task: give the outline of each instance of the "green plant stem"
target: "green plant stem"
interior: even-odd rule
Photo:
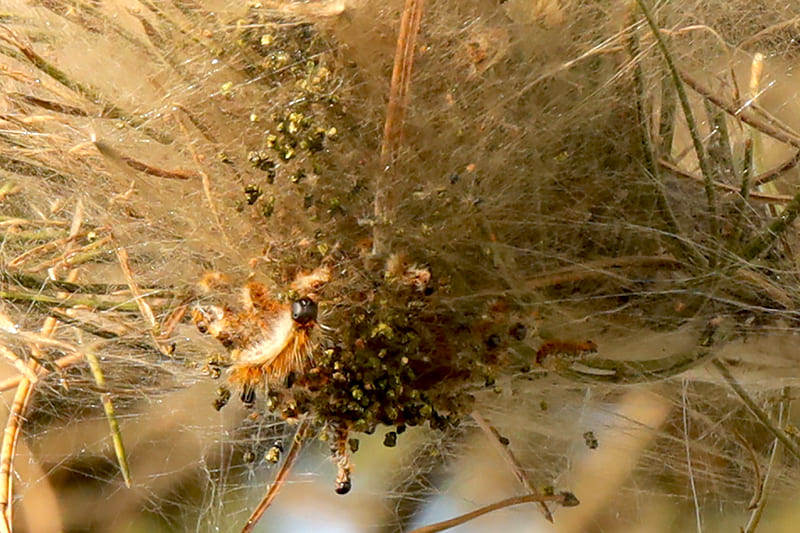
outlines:
[[[784,208],[774,221],[759,235],[750,240],[743,248],[741,255],[745,260],[749,261],[756,258],[770,246],[788,227],[795,219],[800,211],[800,191],[792,199]]]
[[[96,384],[101,391],[101,398],[105,414],[109,424],[114,449],[125,484],[129,489],[131,486],[131,478],[129,465],[120,428],[115,412],[110,393],[106,389],[106,384],[104,375],[98,359],[91,349],[86,349],[85,355]]]
[[[138,307],[136,302],[126,299],[108,300],[98,295],[92,297],[86,296],[71,295],[67,297],[57,297],[44,294],[21,291],[4,290],[0,290],[0,299],[4,299],[12,301],[33,302],[49,307],[54,306],[64,307],[85,306],[95,309],[102,310],[113,310],[129,312],[138,312]]]
[[[746,203],[749,199],[751,184],[750,178],[753,172],[754,161],[753,144],[752,139],[748,138],[745,142],[744,156],[742,168],[742,178],[740,192],[743,201]]]
[[[687,94],[671,53],[668,48],[649,8],[644,0],[636,0],[645,17],[670,71],[684,114],[703,178],[710,219],[709,223],[711,233],[714,237],[718,237],[718,226],[714,188],[714,176],[711,164],[700,136]]]
[[[731,144],[727,124],[726,116],[723,111],[714,105],[708,99],[704,99],[704,103],[708,117],[709,122],[713,127],[713,131],[709,143],[709,153],[711,160],[716,168],[715,175],[726,181],[735,181],[737,177],[737,169],[733,162],[733,155],[731,151]]]
[[[656,203],[664,221],[670,239],[679,255],[689,259],[697,265],[705,264],[705,259],[699,254],[681,238],[682,232],[665,191],[653,146],[648,124],[646,105],[647,98],[644,77],[639,59],[640,55],[639,44],[635,32],[631,31],[628,35],[627,44],[630,58],[633,63],[634,84],[636,95],[636,110],[645,169],[652,177],[654,181]]]
[[[671,160],[672,149],[675,128],[676,96],[675,86],[667,79],[662,80],[661,101],[661,105],[659,123],[659,155],[664,158]]]
[[[773,423],[768,414],[761,408],[735,379],[726,365],[715,356],[711,362],[719,372],[731,388],[737,395],[751,412],[777,440],[778,439],[795,457],[800,458],[800,446],[784,431]]]

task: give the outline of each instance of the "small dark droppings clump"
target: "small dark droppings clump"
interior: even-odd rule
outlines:
[[[225,387],[219,387],[217,390],[217,396],[213,403],[214,408],[218,411],[222,409],[229,401],[231,396],[231,392],[229,388]]]
[[[514,339],[518,341],[522,341],[526,338],[527,334],[527,329],[525,325],[521,323],[515,323],[509,330],[509,335]]]
[[[563,491],[559,493],[562,498],[561,505],[565,507],[572,507],[577,506],[581,503],[576,496],[571,492],[567,491]]]
[[[593,431],[588,431],[583,434],[583,436],[586,446],[590,449],[597,449],[599,446],[599,442]]]
[[[247,204],[251,205],[255,204],[258,199],[262,196],[263,192],[260,187],[254,184],[249,184],[244,188],[245,197]]]
[[[487,338],[485,342],[487,349],[492,350],[498,348],[501,344],[501,340],[500,336],[496,334],[492,334]]]

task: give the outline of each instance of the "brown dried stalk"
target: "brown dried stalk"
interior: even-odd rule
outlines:
[[[529,491],[529,495],[539,498],[543,498],[543,495],[529,479],[524,469],[508,447],[501,442],[496,432],[479,412],[475,411],[471,415],[480,428],[487,436],[495,449],[511,467],[512,471],[519,482],[525,490]],[[544,501],[540,499],[538,505],[544,516],[549,522],[553,522],[553,517],[551,512]]]
[[[537,495],[533,494],[509,498],[480,508],[455,518],[436,523],[413,530],[408,533],[435,533],[447,530],[489,513],[518,504],[535,502],[543,505],[547,502],[554,502],[564,506],[572,506],[576,504],[575,497],[570,493],[564,493],[553,495]]]
[[[252,531],[260,519],[269,507],[284,485],[302,447],[305,437],[305,433],[309,425],[307,420],[305,420],[300,423],[292,441],[292,444],[288,452],[280,469],[276,475],[274,482],[269,486],[267,491],[262,500],[253,512],[243,528],[241,533],[247,533]]]
[[[13,514],[12,498],[13,492],[13,479],[12,472],[16,446],[27,408],[34,389],[34,383],[26,378],[21,376],[4,432],[2,444],[0,448],[0,515],[0,528],[4,531],[12,532]],[[40,366],[36,359],[40,360],[44,357],[37,345],[31,345],[31,359],[28,364],[31,372],[38,372]],[[53,317],[47,317],[41,329],[41,335],[48,338],[55,330],[57,322]]]
[[[180,169],[173,170],[156,167],[120,153],[110,146],[95,139],[94,144],[100,153],[118,164],[123,163],[132,169],[156,177],[180,180],[189,180],[197,177],[197,173]]]
[[[784,131],[767,123],[747,112],[747,108],[739,107],[733,103],[724,100],[710,90],[694,78],[684,71],[680,71],[680,77],[682,81],[696,92],[716,105],[733,117],[738,119],[762,133],[777,140],[790,145],[796,148],[800,148],[800,138],[789,132]]]
[[[56,368],[63,369],[73,365],[83,360],[83,353],[75,353],[58,359],[53,363]],[[17,375],[0,382],[0,392],[4,392],[11,389],[19,386],[24,376],[20,375]],[[39,371],[38,376],[42,376],[47,375],[50,371],[42,367]]]
[[[409,90],[415,50],[425,0],[406,0],[399,31],[393,69],[380,158],[382,170],[378,177],[374,202],[374,210],[376,229],[384,224],[389,210],[386,178],[387,166],[395,157],[402,138],[404,120],[409,98]],[[384,245],[378,231],[375,231],[373,246],[373,253],[380,254]]]

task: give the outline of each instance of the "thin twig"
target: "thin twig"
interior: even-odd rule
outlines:
[[[109,145],[96,139],[92,142],[101,154],[118,164],[123,163],[132,169],[146,174],[151,176],[169,179],[182,180],[189,180],[197,177],[197,173],[181,169],[170,170],[157,167],[122,154]]]
[[[687,387],[687,383],[684,378],[682,385],[682,416],[684,439],[684,444],[691,491],[695,514],[695,519],[698,532],[703,533],[702,521],[695,480],[691,454],[691,448],[689,442],[689,430],[686,399]]]
[[[733,218],[730,242],[736,247],[741,243],[743,237],[744,229],[745,213],[749,205],[751,190],[751,179],[753,171],[753,143],[751,137],[746,137],[744,145],[744,149],[739,196],[734,202],[735,208]]]
[[[676,93],[675,86],[666,78],[662,80],[661,101],[659,123],[659,141],[658,150],[661,157],[669,159],[671,156],[675,130],[676,112]]]
[[[755,533],[767,504],[768,498],[768,485],[772,479],[772,472],[773,468],[781,458],[783,449],[779,440],[775,439],[773,443],[772,449],[766,471],[763,477],[762,485],[758,500],[742,533]],[[782,427],[791,408],[790,390],[787,386],[782,389],[782,400],[779,404],[778,421],[779,426]]]
[[[35,384],[38,380],[36,373],[15,353],[6,346],[0,343],[0,354],[10,362],[11,362],[19,373],[28,380]]]
[[[162,144],[169,144],[173,141],[169,136],[145,126],[144,121],[121,109],[110,102],[104,100],[98,92],[87,86],[73,80],[63,71],[57,68],[35,52],[29,44],[23,42],[17,34],[7,27],[2,27],[6,36],[0,35],[0,40],[9,44],[14,47],[35,67],[62,85],[82,96],[91,102],[99,104],[103,109],[103,116],[107,118],[119,119],[142,131]]]
[[[707,361],[714,354],[710,349],[702,348],[668,357],[645,360],[627,361],[608,359],[592,359],[588,361],[574,364],[568,368],[558,370],[559,374],[574,380],[584,382],[603,382],[619,384],[629,384],[661,381],[680,374],[698,366]]]
[[[58,369],[63,369],[73,365],[83,360],[83,353],[77,353],[65,356],[58,359],[53,363]],[[18,386],[24,377],[21,375],[17,375],[0,382],[0,392],[4,392]],[[47,368],[41,367],[38,372],[38,376],[44,376],[50,372]]]
[[[33,96],[20,93],[11,93],[6,95],[12,98],[17,99],[46,110],[68,115],[82,117],[91,116],[88,112],[80,108],[59,102],[44,99]]]
[[[680,71],[680,76],[683,81],[687,85],[700,95],[706,98],[732,116],[751,126],[761,132],[779,141],[790,145],[796,148],[800,148],[800,138],[790,133],[765,123],[764,122],[748,113],[746,107],[740,107],[732,103],[724,101],[717,95],[704,86],[697,80],[684,71]]]
[[[725,113],[708,100],[704,100],[704,104],[708,115],[709,123],[712,124],[712,132],[709,141],[708,153],[715,168],[717,176],[726,181],[736,181],[737,175],[737,169],[733,163],[733,157]]]
[[[0,290],[0,298],[12,301],[17,301],[38,303],[45,307],[84,306],[99,310],[113,310],[130,312],[139,310],[139,306],[128,298],[103,296],[99,295],[81,295],[71,294],[65,297],[60,297],[26,291]],[[160,305],[166,305],[166,301],[158,303]]]
[[[417,36],[419,31],[424,4],[424,0],[406,0],[402,17],[398,36],[385,123],[383,140],[381,147],[381,163],[386,163],[393,157],[402,137],[404,120],[409,98],[408,93],[410,85]]]
[[[249,518],[242,530],[242,533],[247,533],[251,532],[281,490],[299,454],[305,439],[305,433],[309,425],[308,421],[304,420],[300,422],[293,438],[291,447],[285,457],[284,461],[273,482],[269,487],[264,497]]]
[[[159,340],[160,331],[159,326],[151,307],[140,291],[133,275],[128,254],[124,247],[119,246],[116,249],[117,256],[122,270],[132,296],[136,303],[141,314],[148,326],[148,331],[153,344],[163,355],[170,355],[171,351],[169,347],[162,344]]]
[[[0,509],[4,531],[12,531],[12,521],[13,517],[12,510],[13,480],[12,472],[16,446],[21,427],[26,409],[33,391],[33,385],[29,380],[22,378],[16,392],[5,428],[2,446],[0,450]],[[38,363],[31,359],[30,365],[34,368],[38,367]]]
[[[162,340],[168,339],[172,334],[185,315],[189,307],[188,303],[183,303],[173,310],[169,315],[162,326],[160,334],[158,338]]]
[[[147,302],[143,297],[135,281],[130,264],[129,256],[125,247],[117,246],[116,251],[118,260],[132,296],[138,307],[142,316],[147,324],[149,329],[155,334],[157,329],[157,323],[155,317],[151,308]]]
[[[744,148],[742,178],[740,193],[744,202],[748,201],[751,191],[752,181],[751,177],[753,172],[754,159],[753,148],[753,143],[751,138],[746,138]],[[796,153],[800,156],[800,150]]]
[[[60,239],[48,242],[30,249],[16,257],[7,263],[6,267],[10,269],[16,268],[23,263],[35,256],[50,253],[50,252],[68,244],[76,240],[77,236],[69,236]]]
[[[49,259],[27,269],[28,272],[40,272],[46,269],[59,266],[72,267],[92,260],[106,252],[106,245],[111,242],[111,236],[104,236],[78,248],[69,247],[61,254],[55,258]]]
[[[733,433],[742,447],[747,451],[753,467],[753,474],[754,484],[753,495],[751,498],[747,508],[749,510],[754,510],[758,505],[762,498],[764,483],[761,474],[760,467],[757,455],[751,443],[746,439],[737,431],[734,428]],[[777,439],[773,443],[778,444]]]
[[[410,533],[435,533],[447,530],[472,520],[486,514],[508,507],[524,503],[531,503],[536,502],[544,505],[547,502],[554,502],[566,506],[574,506],[576,502],[573,495],[569,494],[543,495],[531,495],[519,496],[510,498],[488,505],[467,513],[455,518],[422,527],[409,532]]]
[[[800,211],[800,192],[795,195],[769,227],[760,234],[749,241],[743,248],[741,255],[745,260],[751,260],[757,257],[769,247],[788,227],[795,219]]]
[[[604,277],[620,277],[612,270],[627,268],[644,268],[679,269],[685,264],[670,256],[628,256],[613,258],[607,258],[586,262],[579,265],[567,267],[544,273],[528,279],[525,283],[525,289],[529,291],[567,283],[576,283],[587,280]]]
[[[765,428],[777,438],[795,457],[800,458],[800,447],[783,429],[778,427],[770,418],[768,414],[760,407],[744,389],[733,376],[725,363],[714,357],[711,361],[731,388],[737,395],[756,418],[763,424]]]
[[[753,35],[739,44],[739,48],[744,50],[762,38],[780,30],[800,24],[800,17],[795,17],[767,27]]]
[[[492,446],[510,467],[517,480],[530,495],[538,497],[544,496],[533,483],[529,479],[525,470],[508,447],[501,442],[494,429],[478,411],[472,411],[471,416],[478,426],[486,435],[491,442]],[[539,501],[539,507],[545,517],[549,522],[553,522],[553,516],[546,503]]]
[[[786,172],[796,167],[800,161],[800,150],[798,150],[792,157],[783,163],[758,175],[752,179],[753,186],[759,186],[770,182],[782,176]]]

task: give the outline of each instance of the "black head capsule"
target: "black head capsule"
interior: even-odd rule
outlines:
[[[292,314],[292,319],[300,325],[305,325],[317,319],[318,306],[317,303],[308,298],[301,298],[301,299],[294,301],[291,308]]]
[[[344,495],[348,493],[351,489],[351,483],[350,479],[345,480],[336,482],[335,492],[340,495]]]
[[[251,385],[245,385],[241,392],[240,399],[247,407],[251,407],[255,404],[256,394],[255,388]]]

